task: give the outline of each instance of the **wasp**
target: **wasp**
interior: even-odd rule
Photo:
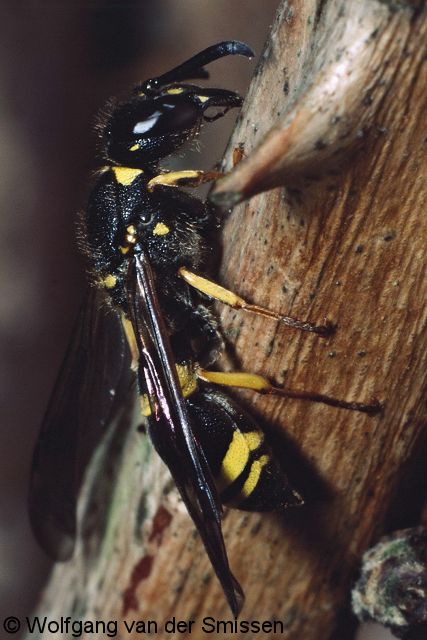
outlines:
[[[223,116],[229,109],[241,107],[242,98],[231,90],[198,87],[187,80],[209,78],[204,66],[227,55],[253,56],[252,50],[243,42],[229,41],[214,44],[168,72],[137,85],[128,101],[108,105],[99,124],[102,161],[81,222],[81,243],[88,259],[90,276],[95,286],[89,290],[50,402],[35,451],[30,496],[30,514],[35,535],[49,554],[62,561],[72,556],[76,535],[76,504],[84,472],[96,442],[106,430],[129,387],[131,376],[136,377],[142,412],[148,422],[148,433],[156,450],[167,465],[199,533],[233,614],[237,617],[244,602],[243,591],[231,572],[221,529],[222,504],[250,511],[266,511],[300,504],[302,499],[289,483],[255,420],[217,386],[241,387],[293,397],[304,397],[340,407],[374,413],[379,405],[343,402],[323,395],[275,388],[261,375],[215,371],[211,369],[224,346],[212,305],[215,300],[324,337],[333,331],[331,324],[317,325],[291,318],[252,304],[216,283],[213,279],[215,247],[220,230],[220,217],[210,204],[192,196],[181,187],[194,187],[217,178],[219,173],[194,170],[164,171],[158,163],[200,132],[201,125]],[[113,312],[100,301],[107,299]]]

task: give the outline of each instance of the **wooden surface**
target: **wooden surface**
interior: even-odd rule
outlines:
[[[352,124],[360,115],[364,129],[350,128],[349,141],[339,145],[339,172],[322,145],[311,147],[303,129],[292,138],[309,150],[292,173],[291,189],[277,188],[236,207],[225,225],[221,281],[251,301],[318,323],[326,317],[339,325],[335,336],[327,340],[289,330],[265,319],[225,309],[221,314],[227,337],[235,345],[226,365],[265,374],[282,385],[330,394],[348,400],[368,401],[373,395],[386,403],[383,416],[375,418],[318,405],[242,394],[269,433],[278,455],[297,489],[305,495],[307,505],[297,510],[263,515],[226,512],[224,532],[231,565],[247,596],[241,619],[284,621],[284,633],[217,633],[217,637],[343,640],[352,637],[353,625],[345,616],[351,584],[362,553],[380,534],[405,470],[413,464],[423,444],[426,354],[425,309],[425,184],[422,179],[425,114],[425,59],[422,48],[427,40],[426,16],[405,3],[312,1],[283,2],[230,147],[243,141],[246,155],[263,142],[267,133],[280,117],[279,129],[289,126],[288,115],[306,109],[305,97],[316,95],[312,85],[326,81],[328,66],[344,49],[354,20],[362,34],[357,55],[364,63],[353,67],[366,78],[344,88],[358,94],[335,93],[341,110]],[[38,612],[53,618],[69,615],[95,620],[118,620],[122,638],[142,637],[125,631],[122,620],[156,620],[158,637],[186,638],[189,633],[162,633],[166,619],[196,620],[190,637],[202,638],[203,617],[232,620],[201,544],[161,462],[143,435],[134,430],[128,435],[103,538],[87,534],[73,562],[56,568]],[[284,160],[256,171],[258,182],[251,192],[261,189],[263,180],[280,186]],[[325,118],[319,118],[319,130],[310,126],[307,135],[325,139]],[[316,166],[316,150],[327,172]],[[82,510],[87,508],[88,485]]]

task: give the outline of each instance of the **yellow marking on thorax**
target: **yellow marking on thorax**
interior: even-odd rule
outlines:
[[[130,225],[126,228],[127,234],[125,238],[129,245],[130,244],[136,244],[136,229],[134,225]]]
[[[186,365],[176,364],[177,373],[183,397],[186,398],[193,394],[198,389],[196,374],[195,376],[194,367],[192,364]],[[144,417],[148,417],[152,414],[149,398],[147,394],[143,394],[140,398],[141,408],[141,412]]]
[[[130,247],[129,245],[133,245],[136,244],[136,229],[134,225],[129,225],[126,229],[127,233],[125,237],[126,242],[128,243],[128,246],[119,246],[119,249],[122,254],[125,255],[129,252]]]
[[[262,470],[269,462],[269,455],[263,455],[257,460],[252,463],[250,471],[248,476],[240,492],[241,498],[248,498],[255,489],[260,479]]]
[[[136,151],[140,149],[139,144],[135,144],[129,148],[129,151]]]
[[[112,167],[112,170],[118,183],[124,186],[129,186],[137,177],[143,173],[143,170],[134,168],[127,167],[123,167]]]
[[[108,274],[102,281],[103,286],[108,289],[111,289],[115,287],[117,283],[117,277],[112,274]]]
[[[203,103],[209,100],[210,99],[209,96],[197,95],[197,97],[200,101],[201,102]]]
[[[167,90],[167,94],[174,95],[183,93],[184,89],[185,88],[179,87],[173,87]]]
[[[155,235],[159,235],[160,236],[168,234],[170,232],[170,228],[162,222],[158,222],[160,223],[157,223],[153,231],[154,236]]]

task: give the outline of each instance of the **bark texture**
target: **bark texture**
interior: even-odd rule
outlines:
[[[375,418],[320,405],[242,394],[269,434],[284,468],[307,502],[301,509],[262,515],[227,511],[224,521],[224,534],[232,568],[247,594],[242,620],[282,620],[285,633],[220,633],[217,637],[280,637],[289,640],[344,640],[353,636],[353,623],[347,617],[350,590],[363,551],[384,531],[397,494],[424,446],[426,353],[425,298],[426,187],[423,178],[426,105],[425,101],[427,21],[424,7],[409,2],[298,0],[282,3],[229,149],[243,143],[246,158],[218,188],[217,198],[228,204],[259,194],[234,209],[225,226],[222,283],[252,301],[290,315],[320,323],[326,317],[339,325],[335,336],[327,339],[304,335],[266,320],[226,309],[220,314],[233,349],[226,366],[265,374],[281,385],[325,393],[348,400],[369,401],[374,395],[386,404],[383,415]],[[133,429],[121,443],[125,452],[113,473],[103,464],[119,446],[114,435],[98,454],[95,467],[114,479],[114,493],[101,532],[90,533],[87,524],[74,561],[56,568],[38,611],[54,619],[61,616],[97,620],[157,620],[159,637],[186,638],[190,633],[166,633],[161,630],[167,619],[196,620],[190,637],[204,637],[202,618],[232,619],[201,544],[163,466],[142,434]],[[408,490],[400,514],[401,520],[413,518],[424,487]],[[81,515],[107,502],[88,479]],[[137,638],[136,627],[129,635],[119,621],[120,637]]]

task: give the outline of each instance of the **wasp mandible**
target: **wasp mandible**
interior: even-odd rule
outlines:
[[[243,591],[230,569],[221,528],[222,504],[252,511],[265,511],[302,503],[299,494],[291,487],[255,421],[215,385],[248,388],[261,392],[308,398],[335,406],[374,413],[379,406],[343,402],[326,396],[274,388],[263,376],[245,373],[228,373],[210,370],[224,346],[221,333],[211,307],[214,300],[285,323],[295,328],[329,336],[333,327],[302,322],[249,303],[213,281],[211,259],[219,228],[219,216],[210,205],[192,196],[178,187],[194,187],[217,178],[219,173],[194,170],[164,172],[158,163],[198,133],[202,124],[222,117],[228,110],[242,105],[242,97],[230,90],[198,87],[185,81],[209,77],[203,66],[227,55],[253,56],[251,48],[237,40],[213,45],[166,73],[137,85],[128,101],[107,106],[99,124],[103,165],[99,170],[81,224],[81,243],[88,260],[91,279],[96,286],[89,292],[50,402],[34,456],[29,512],[36,535],[43,547],[58,560],[72,556],[76,534],[76,504],[82,478],[96,440],[103,435],[130,383],[131,370],[137,378],[141,407],[153,445],[167,465],[199,533],[235,617],[243,605]],[[107,313],[98,298],[106,298],[113,311]]]

